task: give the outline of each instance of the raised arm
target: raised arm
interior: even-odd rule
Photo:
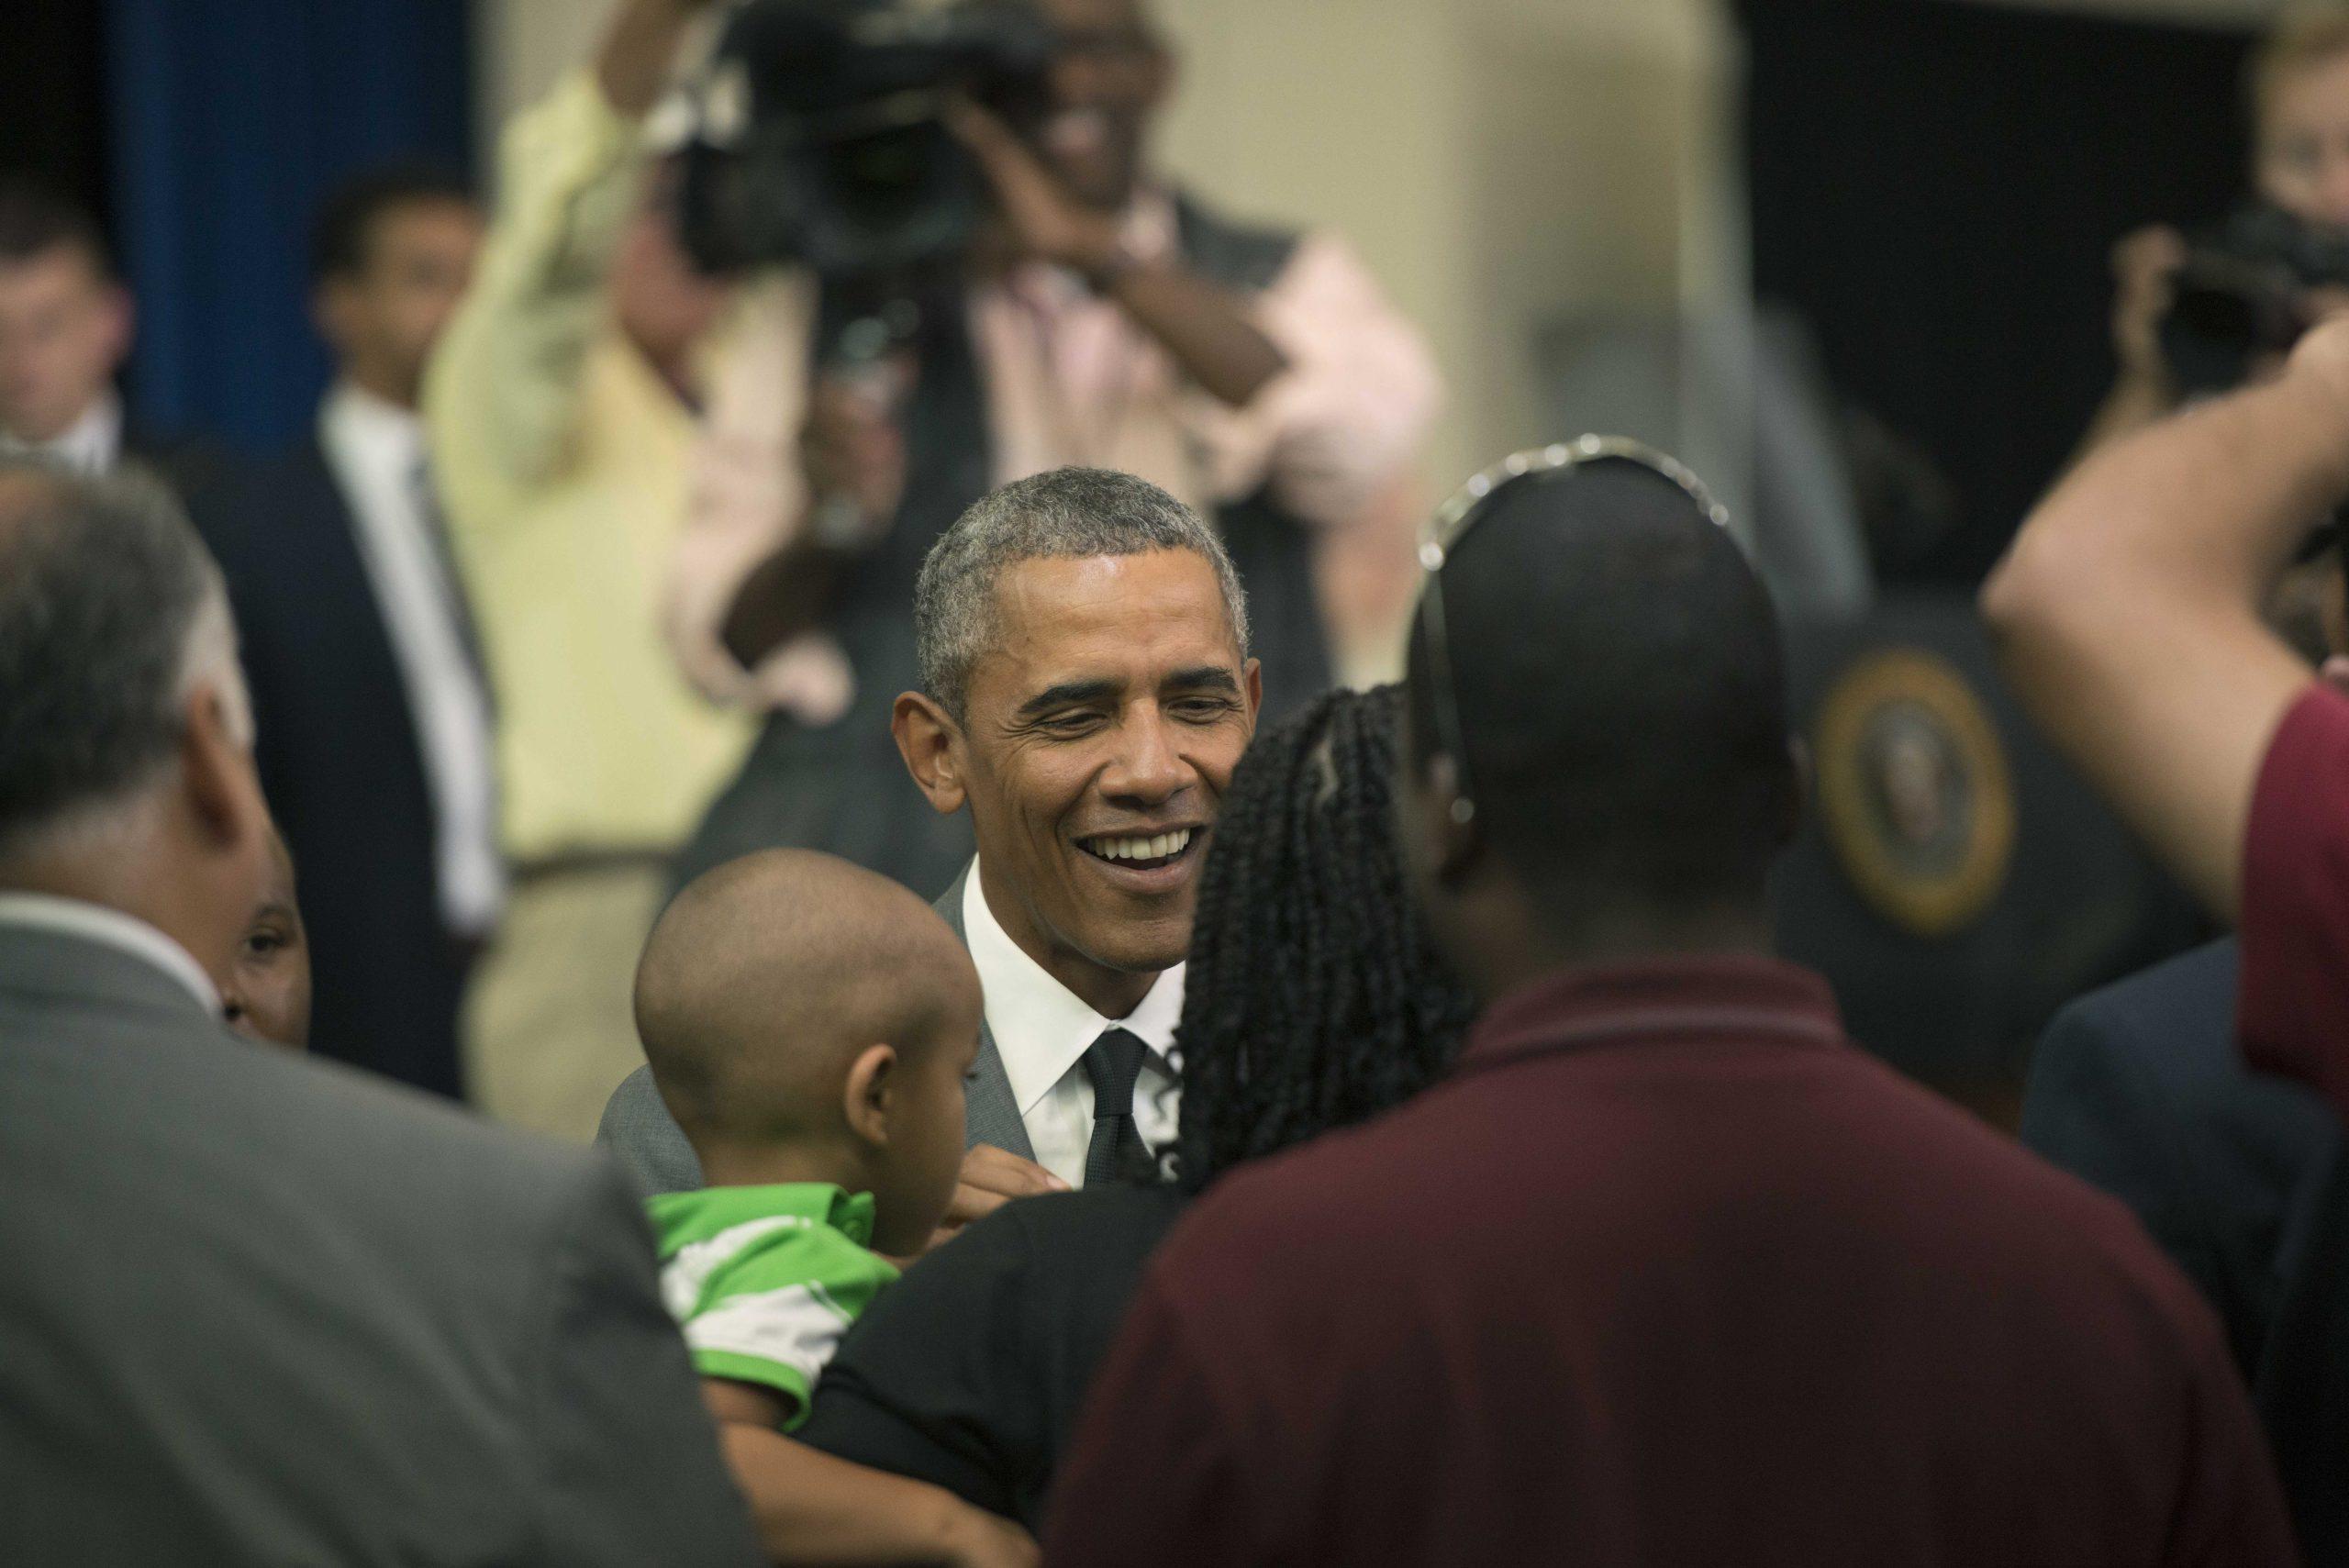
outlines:
[[[2222,918],[2235,919],[2241,906],[2245,833],[2262,761],[2286,711],[2310,683],[2310,671],[2259,618],[2263,598],[2312,528],[2349,490],[2349,325],[2310,333],[2277,381],[2196,408],[2107,445],[2090,455],[2032,514],[1981,597],[2013,687],[2043,726],[2167,862]]]
[[[532,483],[560,470],[577,414],[582,368],[589,349],[611,319],[607,284],[625,230],[641,198],[644,169],[642,118],[656,99],[686,29],[708,0],[625,0],[608,29],[592,69],[573,75],[507,127],[501,147],[499,206],[472,290],[443,337],[427,377],[426,401],[440,482],[452,524],[463,530],[508,512],[493,499],[505,485]]]

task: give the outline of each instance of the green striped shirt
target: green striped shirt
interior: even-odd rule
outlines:
[[[661,1195],[647,1203],[658,1241],[662,1298],[683,1330],[700,1373],[771,1387],[793,1404],[786,1430],[804,1421],[816,1381],[847,1328],[898,1271],[869,1250],[874,1203],[870,1194],[850,1195],[836,1185],[813,1183],[716,1188]]]

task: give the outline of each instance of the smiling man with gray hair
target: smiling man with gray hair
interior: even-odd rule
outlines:
[[[677,1336],[656,1295],[650,1240],[629,1188],[607,1161],[514,1138],[407,1091],[231,1035],[220,991],[250,919],[273,891],[273,829],[250,755],[253,726],[219,573],[170,498],[150,483],[83,479],[0,458],[0,1562],[749,1563],[758,1557]]]
[[[1180,1078],[1173,1050],[1199,868],[1226,784],[1254,728],[1263,684],[1249,651],[1246,601],[1223,545],[1197,515],[1152,484],[1119,473],[1067,467],[1008,484],[970,507],[931,549],[920,572],[914,611],[923,687],[896,699],[892,730],[909,773],[938,813],[969,812],[978,856],[937,906],[968,945],[985,991],[985,1033],[966,1100],[968,1157],[950,1223],[972,1219],[1010,1197],[1142,1170],[1174,1133]],[[603,1134],[657,1191],[700,1184],[690,1152],[640,1073],[614,1096]]]

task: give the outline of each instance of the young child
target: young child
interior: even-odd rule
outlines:
[[[651,1199],[667,1304],[683,1327],[730,1463],[768,1551],[779,1562],[940,1562],[989,1568],[1033,1564],[1037,1550],[1024,1532],[937,1487],[834,1460],[782,1435],[805,1418],[817,1378],[848,1325],[898,1271],[881,1256],[919,1253],[947,1209],[963,1151],[963,1078],[974,1060],[983,1008],[977,976],[963,946],[933,910],[898,884],[820,853],[774,850],[737,860],[696,880],[664,911],[636,975],[636,1019],[660,1093],[698,1154],[708,1187]]]

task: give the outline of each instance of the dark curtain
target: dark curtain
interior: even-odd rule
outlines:
[[[2120,234],[2156,220],[2189,227],[2214,219],[2245,191],[2246,143],[2240,74],[2248,38],[2238,33],[2131,24],[1939,0],[1739,0],[1751,67],[1745,108],[1756,295],[1795,307],[1816,327],[1830,373],[1846,394],[1925,452],[1955,487],[1961,520],[1910,574],[1919,581],[1969,584],[1978,579],[2076,443],[2111,377],[2110,248]]]
[[[153,430],[215,436],[252,451],[284,446],[309,420],[327,375],[323,351],[307,322],[306,251],[308,225],[321,195],[349,172],[384,161],[422,161],[461,173],[471,167],[468,7],[462,0],[106,0],[105,10],[115,223],[141,316],[128,384],[133,415]]]

